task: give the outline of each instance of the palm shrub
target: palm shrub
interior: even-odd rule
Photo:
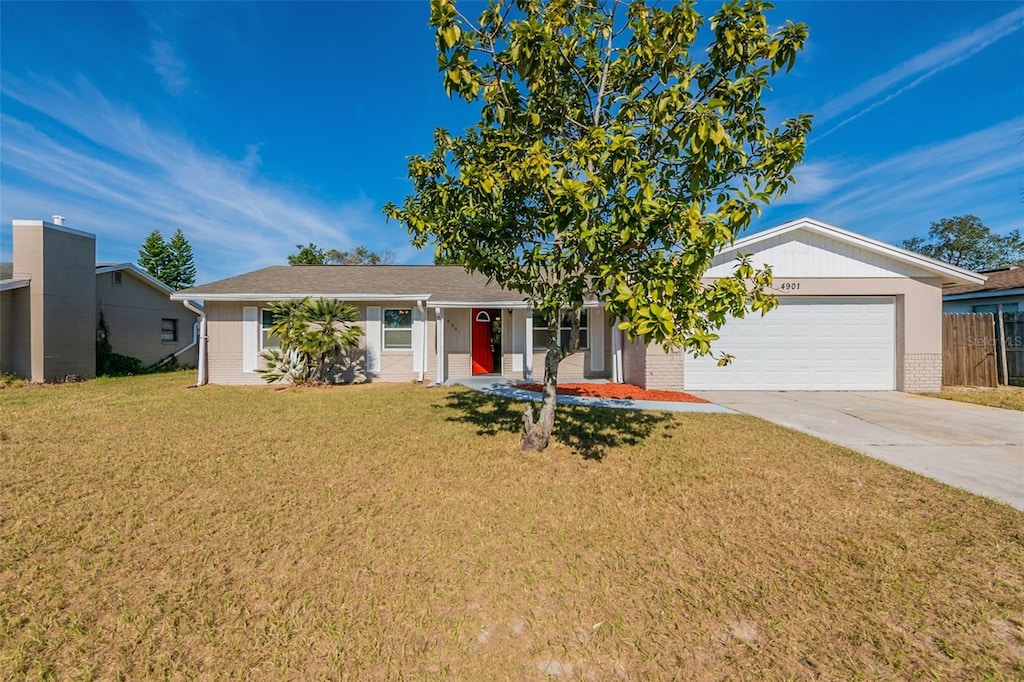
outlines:
[[[273,323],[268,332],[279,339],[280,347],[262,352],[262,356],[267,362],[267,368],[256,370],[270,383],[286,380],[296,384],[323,382],[326,371],[333,366],[339,356],[358,347],[362,331],[355,323],[359,314],[355,308],[336,299],[305,299],[279,302],[270,306]]]

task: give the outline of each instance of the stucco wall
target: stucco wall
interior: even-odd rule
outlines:
[[[13,374],[13,364],[12,347],[14,326],[13,307],[15,290],[0,291],[0,374]]]
[[[470,377],[472,373],[470,353],[472,316],[470,309],[445,309],[444,314],[444,347],[446,351],[445,368],[445,379]]]
[[[215,384],[265,384],[261,374],[243,371],[243,307],[254,306],[261,310],[270,304],[264,301],[227,302],[209,301],[204,305],[207,313],[209,381]],[[366,307],[378,305],[382,308],[414,307],[414,302],[370,302],[349,303],[356,308],[358,315],[357,325],[363,330],[358,349],[349,354],[349,360],[354,366],[341,374],[340,379],[346,381],[361,381],[366,379]],[[371,379],[378,381],[412,381],[418,379],[418,373],[413,370],[413,350],[386,350],[382,349],[380,355],[380,369]],[[428,309],[428,318],[425,327],[427,346],[427,370],[424,376],[424,381],[434,381],[436,374],[435,354],[436,342],[434,315],[432,309]],[[265,366],[265,362],[260,358],[259,366]]]
[[[34,381],[60,380],[72,375],[91,379],[95,374],[95,239],[93,235],[39,221],[13,221],[14,279],[30,279],[28,328],[30,371],[23,373]]]
[[[259,384],[264,382],[260,374],[243,371],[242,311],[247,305],[265,309],[267,302],[223,302],[211,301],[206,303],[208,334],[209,382],[217,384]],[[471,377],[471,309],[451,309],[444,310],[445,379]],[[611,375],[612,359],[610,326],[604,330],[604,370],[590,370],[591,350],[582,351],[564,360],[560,368],[560,379],[607,377]],[[413,369],[413,350],[387,350],[382,347],[380,369],[372,378],[377,381],[414,381],[419,374]],[[425,326],[427,369],[423,380],[431,382],[437,379],[436,317],[435,310],[428,306]],[[410,302],[370,302],[352,304],[358,311],[359,325],[364,331],[358,350],[350,355],[360,369],[365,368],[366,336],[366,307],[371,306],[386,308],[415,306]],[[503,352],[501,370],[505,376],[522,376],[511,370],[511,353]],[[543,352],[534,353],[534,377],[543,375]],[[364,380],[365,372],[345,375],[345,380]],[[503,326],[505,336],[511,333],[511,324]]]
[[[96,286],[96,318],[102,312],[110,333],[109,339],[113,350],[117,353],[138,358],[147,366],[192,343],[194,322],[199,318],[180,302],[170,300],[167,294],[140,280],[129,270],[121,270],[121,285],[115,285],[115,273],[102,273],[95,276]],[[174,342],[161,342],[161,324],[164,318],[177,320],[178,339]],[[194,348],[178,357],[178,363],[182,366],[195,366],[198,352]]]
[[[207,319],[207,327],[208,379],[211,384],[260,384],[265,383],[259,374],[243,371],[242,322],[242,314],[243,302],[226,302],[208,301],[204,303]]]
[[[31,373],[31,350],[29,332],[30,299],[28,286],[0,292],[0,374],[11,374],[21,377],[28,377]]]
[[[31,311],[31,299],[29,287],[25,287],[2,293],[7,301],[7,308],[10,312],[10,316],[6,318],[4,335],[9,346],[4,350],[0,350],[5,356],[1,371],[25,378],[31,378],[32,358],[31,329],[30,323]]]

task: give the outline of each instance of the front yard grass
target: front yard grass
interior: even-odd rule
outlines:
[[[1012,386],[1001,386],[994,388],[970,387],[944,387],[940,393],[926,393],[927,396],[999,408],[1024,411],[1024,387]]]
[[[1024,514],[752,417],[709,414],[674,415],[579,408],[561,409],[555,444],[540,456],[516,453],[521,405],[461,389],[379,384],[331,389],[187,388],[194,375],[179,373],[0,391],[0,678],[410,679],[1021,679],[1024,668]]]

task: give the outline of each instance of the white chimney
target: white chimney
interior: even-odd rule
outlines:
[[[60,215],[52,215],[52,223],[55,225],[62,226],[64,225],[65,217]]]

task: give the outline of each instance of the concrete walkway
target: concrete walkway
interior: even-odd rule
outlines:
[[[1004,502],[1024,511],[1024,413],[896,392],[820,392],[700,391],[695,394],[715,403],[795,429],[866,454],[957,487]]]
[[[647,401],[624,399],[596,398],[560,395],[556,398],[558,404],[591,406],[618,409],[677,412],[736,413],[731,408],[712,403],[689,403],[665,401]],[[509,380],[493,375],[484,375],[468,378],[450,380],[446,383],[463,385],[478,391],[519,401],[540,401],[540,394],[515,387]],[[572,379],[572,383],[609,383],[605,380],[582,380]]]

